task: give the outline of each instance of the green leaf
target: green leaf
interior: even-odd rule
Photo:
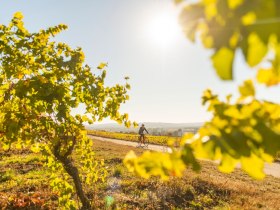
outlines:
[[[106,207],[110,207],[115,201],[113,197],[111,196],[106,196],[105,199]]]

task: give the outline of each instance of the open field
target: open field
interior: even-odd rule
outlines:
[[[122,159],[129,150],[133,149],[137,154],[141,154],[143,150],[123,145],[119,145],[107,142],[95,141],[94,148],[97,158],[104,159],[109,173],[108,177],[105,183],[100,183],[94,187],[96,191],[93,194],[93,189],[86,189],[90,198],[94,197],[94,202],[98,209],[104,209],[105,201],[105,196],[112,196],[115,201],[112,208],[125,209],[235,209],[280,209],[280,179],[269,176],[261,181],[256,181],[244,174],[240,169],[231,174],[223,174],[217,171],[215,164],[207,162],[202,162],[202,171],[197,173],[187,170],[183,178],[173,178],[168,182],[162,182],[155,178],[147,180],[137,177],[129,173],[122,164]],[[19,151],[1,152],[0,167],[0,208],[5,209],[57,209],[57,197],[56,193],[52,192],[48,185],[49,174],[48,170],[43,167],[44,159],[39,155],[32,153],[27,150],[21,150]]]

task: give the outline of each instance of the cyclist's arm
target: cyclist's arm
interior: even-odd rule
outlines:
[[[149,133],[145,127],[145,131],[149,134]]]

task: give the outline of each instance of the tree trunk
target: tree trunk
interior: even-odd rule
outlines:
[[[63,160],[59,160],[63,163],[64,168],[66,171],[72,178],[74,182],[77,194],[82,204],[82,210],[87,210],[91,209],[90,201],[89,200],[85,194],[83,190],[77,167],[74,166],[70,159],[66,158],[64,159],[63,157]]]
[[[74,182],[77,194],[82,204],[82,206],[81,210],[89,210],[91,209],[91,205],[89,200],[85,194],[83,190],[82,185],[77,167],[72,163],[71,159],[68,158],[71,154],[76,143],[76,141],[75,137],[74,137],[72,146],[71,146],[65,154],[66,155],[61,155],[59,151],[60,151],[60,147],[61,145],[60,141],[57,145],[55,145],[53,153],[56,158],[62,163],[65,170],[72,178]]]

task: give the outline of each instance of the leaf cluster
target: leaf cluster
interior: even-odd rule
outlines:
[[[0,145],[7,149],[13,144],[31,145],[34,150],[43,152],[48,160],[48,166],[54,169],[51,185],[61,193],[60,202],[62,206],[67,204],[70,210],[76,206],[71,200],[71,196],[75,189],[72,182],[65,182],[56,173],[65,170],[73,178],[78,167],[89,174],[76,177],[75,187],[79,186],[78,181],[86,176],[85,184],[89,185],[100,178],[104,179],[106,172],[97,170],[97,164],[93,159],[92,146],[91,141],[87,139],[84,129],[84,123],[92,123],[107,118],[123,123],[127,126],[131,124],[126,113],[122,115],[119,111],[121,104],[125,103],[129,98],[127,93],[130,87],[126,80],[124,85],[117,84],[111,87],[105,85],[106,71],[107,64],[102,63],[95,69],[84,63],[85,56],[81,48],[74,49],[64,43],[54,41],[54,37],[62,31],[67,29],[66,25],[62,24],[35,32],[30,32],[25,28],[22,14],[17,11],[8,25],[0,25],[0,141]],[[73,154],[75,150],[79,150],[83,161],[79,163],[73,160]],[[85,106],[85,113],[73,115],[72,110],[82,105]],[[82,205],[88,205],[87,197]],[[84,193],[80,189],[80,194]]]
[[[251,67],[258,66],[266,57],[270,63],[269,68],[260,68],[258,75],[258,81],[269,86],[280,83],[280,53],[279,49],[280,31],[280,2],[277,0],[258,0],[254,1],[248,0],[201,0],[194,3],[187,4],[182,10],[180,17],[180,21],[183,29],[188,39],[194,41],[199,37],[206,49],[211,49],[213,53],[211,58],[214,68],[221,79],[226,80],[232,80],[234,76],[233,71],[233,64],[238,50],[241,50],[247,64]]]
[[[119,122],[125,122],[129,124],[127,113],[123,115],[118,112],[120,105],[128,99],[127,90],[127,85],[116,85],[112,87],[107,87],[103,84],[107,73],[102,64],[100,70],[94,74],[89,66],[83,64],[85,57],[81,48],[71,49],[68,45],[51,41],[51,37],[68,27],[64,25],[60,25],[53,27],[34,33],[30,33],[24,26],[21,13],[16,13],[8,26],[1,25],[0,30],[1,39],[0,48],[0,80],[1,84],[0,88],[1,94],[0,102],[1,106],[0,117],[1,143],[6,143],[20,139],[26,141],[41,141],[43,140],[52,141],[64,134],[69,135],[69,133],[75,134],[82,127],[82,123],[86,122],[91,123],[108,117]],[[86,112],[82,115],[71,116],[71,109],[76,108],[83,103],[86,107]]]
[[[251,68],[258,67],[257,81],[268,86],[276,85],[280,83],[280,13],[280,2],[276,0],[201,0],[184,5],[180,17],[181,25],[188,39],[194,42],[199,37],[205,48],[212,50],[212,63],[219,77],[224,80],[233,80],[233,63],[238,50],[241,50],[246,62]],[[232,172],[239,162],[244,171],[254,178],[260,179],[264,177],[264,162],[272,162],[280,148],[280,105],[272,102],[257,99],[254,85],[251,80],[246,80],[239,88],[240,97],[235,102],[231,102],[231,95],[228,95],[226,101],[222,101],[210,90],[206,90],[202,97],[202,105],[208,105],[208,111],[212,113],[212,119],[205,123],[195,136],[190,134],[183,137],[184,145],[177,153],[181,153],[178,157],[186,165],[192,164],[194,168],[198,168],[195,158],[204,158],[219,161],[219,169],[227,173]],[[136,171],[139,166],[143,170],[137,173],[145,177],[147,172],[150,175],[161,175],[144,166],[152,165],[149,161],[156,163],[161,160],[155,160],[156,154],[145,154],[137,158],[131,155],[126,156],[125,162],[132,171]],[[265,60],[269,61],[265,67],[259,67]],[[164,157],[162,162],[170,158],[173,153]],[[162,171],[167,170],[163,167],[155,166]],[[174,1],[179,4],[183,1]],[[144,158],[147,164],[142,163]],[[180,164],[177,168],[182,168]]]

